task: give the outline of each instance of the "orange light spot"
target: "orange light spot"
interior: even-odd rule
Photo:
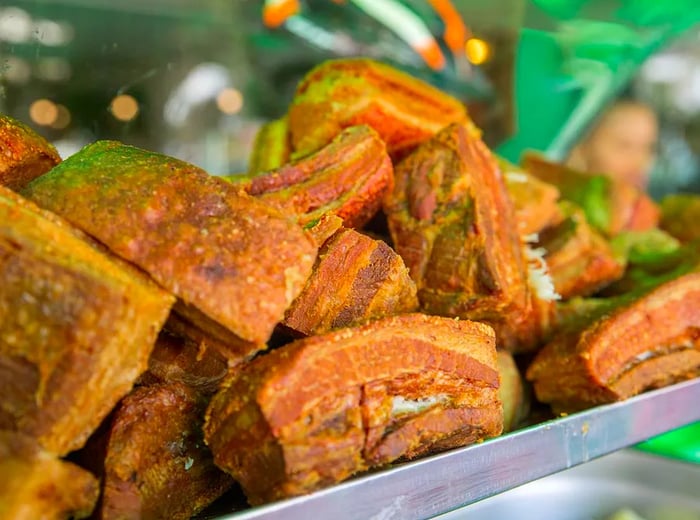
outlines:
[[[59,130],[65,129],[69,125],[71,121],[71,115],[69,109],[63,105],[59,104],[57,106],[57,116],[55,121],[51,125],[52,128]]]
[[[491,55],[491,47],[487,42],[478,38],[470,38],[465,45],[465,53],[469,61],[475,65],[479,65],[484,63],[490,59]]]
[[[298,0],[282,0],[271,4],[266,4],[263,9],[263,22],[266,27],[271,28],[276,28],[280,26],[289,18],[299,13],[300,9],[300,5]]]
[[[135,118],[139,111],[139,105],[137,101],[133,96],[126,94],[122,94],[115,97],[112,101],[110,109],[115,118],[121,121],[129,121]]]
[[[30,117],[36,124],[44,126],[50,126],[55,123],[58,117],[58,109],[55,103],[47,99],[39,99],[30,104],[29,113]]]
[[[224,88],[218,95],[216,99],[217,106],[221,112],[231,115],[239,112],[243,105],[243,97],[240,91],[234,88]]]

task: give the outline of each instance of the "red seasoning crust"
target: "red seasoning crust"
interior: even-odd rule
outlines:
[[[527,372],[527,378],[534,383],[535,392],[539,401],[551,404],[555,411],[570,412],[631,397],[646,390],[659,387],[700,375],[700,273],[691,273],[659,286],[632,303],[626,305],[599,319],[582,331],[564,334],[556,338],[540,351]]]
[[[316,153],[271,172],[257,176],[241,185],[247,192],[288,215],[299,215],[299,224],[306,225],[315,221],[325,214],[334,214],[342,218],[346,227],[362,227],[381,207],[382,196],[393,187],[393,168],[384,143],[374,130],[366,126],[356,126],[344,130],[329,144]]]
[[[5,188],[0,187],[0,396],[0,429],[16,430],[36,438],[47,451],[60,455],[81,447],[90,433],[129,390],[136,379],[145,369],[156,338],[175,299],[155,285],[141,272],[105,252],[86,237],[63,221]]]
[[[249,160],[248,171],[248,175],[254,175],[262,172],[266,172],[280,167],[289,161],[291,153],[291,145],[288,126],[288,121],[286,115],[284,117],[274,120],[262,125],[257,134],[254,143],[252,152]]]
[[[625,266],[615,258],[613,251],[607,241],[589,225],[583,212],[578,206],[563,200],[560,205],[564,219],[558,224],[540,233],[538,246],[546,250],[545,259],[556,291],[564,300],[576,296],[588,296],[622,277]]]
[[[54,147],[42,137],[27,126],[10,117],[0,114],[0,184],[16,191],[21,189],[30,181],[48,171],[62,160]]]
[[[214,465],[211,453],[204,443],[201,429],[206,403],[196,391],[180,383],[168,383],[137,388],[123,399],[112,416],[106,432],[106,455],[104,461],[103,491],[98,515],[101,520],[119,520],[127,518],[186,520],[203,509],[220,496],[233,484],[232,478]]]
[[[388,151],[394,159],[401,157],[451,123],[467,120],[465,106],[458,100],[424,82],[386,65],[368,59],[356,58],[326,61],[310,71],[300,83],[288,113],[289,127],[294,153],[298,157],[314,152],[330,142],[344,128],[357,125],[367,125],[375,129],[386,143]]]
[[[342,229],[329,238],[320,250],[314,270],[303,291],[287,311],[283,324],[292,329],[305,335],[320,334],[337,328],[355,325],[368,320],[415,311],[418,306],[415,287],[402,260],[385,242],[373,239],[352,229]]]
[[[204,432],[218,466],[231,473],[242,486],[251,505],[310,492],[343,480],[360,471],[498,435],[502,430],[503,412],[498,395],[499,380],[493,330],[485,324],[417,314],[408,314],[293,342],[253,361],[231,379],[213,399],[207,411]]]
[[[69,518],[79,519],[88,517],[93,509],[99,493],[99,484],[97,479],[87,471],[69,462],[65,462],[43,451],[33,439],[14,432],[0,431],[0,518],[10,520],[65,520]]]
[[[196,326],[214,335],[230,347],[229,356],[238,360],[254,353],[262,348],[289,305],[302,289],[312,268],[317,247],[301,228],[261,202],[239,192],[234,186],[182,161],[110,141],[100,141],[86,147],[28,186],[23,193],[41,205],[56,212],[98,239],[120,256],[136,264],[179,298],[175,310]]]
[[[455,124],[446,128],[396,166],[395,173],[395,188],[385,201],[385,209],[391,234],[396,250],[404,260],[418,288],[418,294],[423,310],[433,314],[494,322],[507,322],[515,316],[530,315],[531,307],[524,255],[516,224],[514,210],[497,164],[487,147],[469,126]],[[499,336],[499,347],[513,347],[502,343]]]

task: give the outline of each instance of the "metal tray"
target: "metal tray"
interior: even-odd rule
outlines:
[[[700,464],[693,464],[670,460],[632,450],[623,450],[589,463],[544,478],[455,511],[440,516],[435,520],[482,520],[505,519],[532,520],[552,519],[561,520],[606,520],[622,509],[628,509],[648,520],[700,520]]]
[[[305,520],[312,518],[389,520],[431,518],[604,455],[700,419],[700,378],[633,397],[626,401],[603,406],[545,422],[484,442],[361,476],[316,493],[263,506],[220,515],[221,502],[217,514],[204,515],[199,518],[226,520]],[[228,512],[240,507],[228,501]]]

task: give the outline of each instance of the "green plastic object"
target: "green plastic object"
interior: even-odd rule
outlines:
[[[636,446],[637,449],[659,455],[682,460],[688,462],[700,464],[700,421],[672,431],[650,439]]]
[[[531,0],[527,3],[526,22],[520,34],[515,67],[516,132],[496,149],[499,154],[512,162],[518,162],[522,153],[529,149],[542,151],[555,160],[564,159],[570,149],[582,136],[605,107],[623,90],[646,59],[700,21],[700,1],[694,0]]]

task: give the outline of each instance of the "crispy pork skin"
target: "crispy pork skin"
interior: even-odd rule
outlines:
[[[175,310],[196,326],[210,333],[231,347],[231,357],[239,359],[261,350],[288,306],[301,291],[312,268],[316,252],[316,246],[300,227],[260,201],[241,193],[232,185],[182,161],[110,141],[100,141],[86,147],[51,171],[28,185],[24,193],[41,205],[61,215],[106,245],[118,255],[136,264],[179,298]]]
[[[385,201],[385,210],[395,248],[404,260],[417,287],[421,306],[427,313],[486,321],[496,328],[500,347],[512,349],[518,347],[518,338],[535,337],[527,329],[539,327],[532,304],[524,248],[519,235],[513,205],[495,159],[476,133],[467,125],[454,124],[443,130],[404,159],[395,169],[395,188]]]
[[[551,404],[556,411],[569,412],[627,398],[649,389],[667,385],[700,374],[700,273],[690,273],[660,285],[635,301],[620,306],[583,329],[561,334],[543,348],[528,369],[527,378],[533,382],[538,400]]]
[[[201,430],[206,402],[197,391],[181,383],[172,382],[138,387],[122,400],[111,417],[106,432],[106,446],[102,495],[96,516],[102,520],[153,519],[186,520],[200,511],[226,491],[233,483],[232,478],[214,465],[211,453],[204,443]]]
[[[538,246],[543,248],[546,252],[544,257],[556,291],[562,298],[566,299],[576,296],[587,296],[592,294],[623,276],[625,264],[617,260],[612,249],[606,240],[588,224],[584,213],[579,207],[565,200],[561,204],[563,220],[539,234]]]
[[[298,216],[299,223],[305,226],[316,221],[324,215],[334,214],[342,218],[346,227],[362,227],[380,209],[383,197],[393,186],[393,168],[384,143],[376,132],[367,126],[355,126],[344,130],[330,143],[315,153],[267,173],[259,175],[239,183],[247,192],[286,214]]]
[[[498,163],[503,175],[508,192],[514,206],[519,234],[524,237],[538,233],[545,228],[558,222],[562,217],[558,202],[560,195],[559,190],[553,185],[540,180],[523,169],[497,156]]]
[[[493,330],[485,324],[417,314],[407,314],[296,341],[256,359],[233,376],[214,397],[207,411],[204,437],[214,453],[215,462],[240,482],[250,502],[254,504],[305,493],[330,485],[366,469],[473,442],[497,435],[502,431],[503,411],[498,395],[499,379]]]
[[[289,128],[295,156],[304,156],[319,149],[327,144],[346,127],[361,125],[372,126],[386,143],[388,151],[395,159],[402,156],[449,124],[466,120],[466,109],[461,102],[426,83],[386,65],[367,59],[358,58],[327,61],[310,71],[300,83],[288,112]]]
[[[371,238],[351,229],[342,229],[330,237],[321,248],[312,274],[302,292],[287,311],[283,323],[291,329],[305,335],[320,334],[336,328],[351,326],[373,319],[415,311],[418,306],[415,286],[401,258],[385,242]]]
[[[110,255],[68,224],[5,188],[0,187],[0,396],[0,429],[16,430],[36,438],[46,450],[60,456],[80,447],[94,429],[146,368],[156,337],[168,314],[174,299],[139,271]]]
[[[97,479],[87,471],[69,462],[64,461],[42,450],[35,440],[18,433],[0,430],[0,518],[11,520],[62,520],[86,518],[91,514],[99,493],[99,484]]]
[[[0,114],[0,184],[16,191],[21,189],[30,181],[48,171],[62,160],[54,147],[42,137],[22,123],[8,116]]]

